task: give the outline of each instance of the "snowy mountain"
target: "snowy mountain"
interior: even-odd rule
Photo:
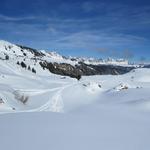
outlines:
[[[51,149],[56,150],[64,149],[65,150],[90,150],[95,149],[110,150],[150,150],[150,135],[148,131],[150,130],[150,121],[149,117],[150,109],[150,71],[149,67],[137,68],[133,66],[105,64],[97,64],[91,60],[85,60],[92,63],[86,63],[78,58],[66,58],[54,52],[38,51],[34,49],[23,46],[13,44],[4,41],[0,41],[0,123],[1,132],[0,137],[1,145],[1,149],[6,150],[33,150],[31,149],[39,150],[43,149],[47,150]],[[81,75],[80,80],[77,80],[77,75]]]
[[[111,65],[111,64],[116,65],[128,65],[128,61],[123,59],[116,59],[116,60],[109,58],[107,60],[91,58],[87,58],[71,57],[71,56],[67,58],[67,57],[62,56],[59,54],[55,52],[51,52],[43,50],[38,50],[24,46],[18,45],[13,44],[6,41],[0,40],[0,51],[1,55],[7,56],[6,55],[6,54],[11,56],[12,57],[19,56],[17,57],[33,58],[37,57],[42,59],[43,60],[51,62],[66,63],[68,63],[72,65],[78,64],[80,62],[87,64],[94,65],[98,65],[102,64]],[[1,58],[5,59],[2,57],[1,57]]]
[[[86,64],[97,65],[104,65],[102,64],[109,65],[116,65],[120,66],[118,65],[125,66],[129,66],[129,64],[128,60],[122,59],[111,59],[113,58],[103,59],[89,58],[85,58],[81,57],[83,58],[75,57],[70,57],[72,56],[68,57],[73,61],[75,61],[82,62]]]
[[[15,70],[19,65],[23,68],[33,72],[33,73],[42,74],[46,71],[43,70],[46,70],[51,73],[67,76],[68,76],[79,79],[82,75],[90,75],[115,74],[113,75],[119,74],[123,74],[128,72],[134,68],[133,66],[129,66],[127,61],[121,59],[119,60],[108,59],[107,61],[102,60],[98,60],[91,58],[77,58],[71,57],[67,58],[58,54],[58,53],[54,52],[50,52],[42,50],[40,51],[29,47],[12,44],[8,42],[4,41],[0,41],[0,59],[4,61],[6,61],[15,67]]]

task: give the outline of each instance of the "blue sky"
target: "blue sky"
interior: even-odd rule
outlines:
[[[0,5],[0,39],[6,40],[12,42],[25,45],[30,46],[34,48],[42,49],[55,50],[60,53],[66,55],[80,56],[95,57],[99,58],[104,57],[112,57],[117,58],[121,57],[136,60],[141,60],[139,59],[150,61],[150,0],[94,0],[90,1],[80,0],[81,1],[73,0],[29,0],[1,0]]]

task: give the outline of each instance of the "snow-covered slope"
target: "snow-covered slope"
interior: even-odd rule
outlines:
[[[18,46],[2,41],[0,43],[0,102],[0,126],[1,132],[0,137],[1,145],[1,149],[6,150],[33,150],[31,149],[40,150],[42,149],[47,150],[51,149],[56,150],[64,149],[62,150],[92,150],[90,149],[99,150],[99,149],[106,150],[150,150],[150,144],[149,142],[150,136],[149,132],[150,128],[150,122],[149,118],[150,108],[150,69],[143,68],[135,69],[124,75],[106,75],[84,76],[78,81],[77,79],[50,73],[49,70],[41,68],[39,62],[44,59],[46,60],[53,61],[67,62],[71,61],[55,53],[48,53],[43,51],[38,52],[26,47]],[[26,68],[20,66],[20,62],[25,62]],[[33,67],[36,71],[36,73],[32,72]]]
[[[42,59],[42,60],[46,60],[52,62],[70,63],[72,62],[72,61],[68,59],[68,60],[64,58],[64,57],[60,55],[55,52],[47,52],[43,50],[39,51],[38,51],[34,49],[23,46],[13,44],[6,41],[0,40],[0,57],[1,59],[5,59],[6,55],[7,55],[12,59],[16,59],[17,57],[17,59],[21,58],[26,59],[33,59],[37,58],[37,60]]]
[[[0,105],[0,112],[39,111],[48,110],[56,112],[64,112],[72,110],[77,107],[81,105],[92,103],[95,101],[100,100],[101,103],[121,103],[126,104],[130,103],[135,104],[132,106],[144,107],[144,109],[149,107],[148,95],[150,77],[150,70],[142,68],[133,70],[127,74],[114,76],[110,75],[96,76],[83,76],[80,81],[68,77],[52,74],[48,70],[41,67],[39,62],[44,60],[49,59],[49,61],[68,61],[72,61],[65,58],[54,52],[48,53],[45,51],[37,51],[28,47],[18,46],[5,41],[0,41],[0,88],[1,92],[0,94],[0,98],[2,102]],[[71,97],[69,96],[74,95]]]
[[[57,53],[52,51],[52,52],[47,51],[43,50],[40,50],[36,52],[36,50],[34,49],[23,46],[13,44],[6,41],[0,40],[0,50],[1,58],[6,58],[3,56],[9,55],[11,58],[15,56],[18,57],[34,58],[35,56],[38,57],[39,55],[40,59],[42,56],[42,60],[46,60],[50,62],[68,63],[74,65],[79,63],[77,62],[84,62],[86,64],[91,64],[95,65],[104,64],[121,65],[129,66],[128,65],[128,61],[123,59],[116,59],[116,60],[109,58],[105,60],[101,59],[89,58],[85,58],[71,57],[71,56],[67,58],[68,57],[61,56],[61,55]]]
[[[0,124],[1,132],[0,136],[1,144],[1,149],[6,150],[41,150],[41,149],[48,150],[50,149],[55,150],[100,150],[98,149],[107,150],[149,150],[150,146],[150,141],[149,143],[150,136],[149,132],[150,128],[150,123],[149,114],[134,112],[136,111],[113,108],[100,107],[99,105],[94,105],[86,109],[81,109],[77,111],[70,114],[66,114],[44,113],[28,113],[14,114],[0,115]]]
[[[111,75],[93,76],[82,77],[81,81],[67,77],[51,74],[46,70],[40,70],[40,67],[36,70],[41,73],[35,74],[16,65],[11,64],[6,61],[0,60],[0,88],[1,92],[0,97],[4,102],[0,105],[0,112],[8,112],[8,110],[12,112],[29,111],[39,111],[48,110],[56,112],[63,112],[72,110],[77,107],[81,105],[92,103],[99,100],[102,104],[107,103],[118,104],[129,104],[129,106],[139,107],[145,109],[149,109],[150,72],[150,69],[136,69],[127,74],[114,76]],[[27,99],[24,103],[23,101]]]
[[[4,41],[0,41],[0,61],[5,64],[9,64],[9,66],[13,66],[12,72],[13,71],[14,73],[14,71],[19,73],[21,71],[16,71],[20,68],[24,68],[22,69],[27,70],[30,72],[40,75],[47,73],[52,73],[61,75],[70,76],[70,77],[80,79],[82,75],[90,75],[115,74],[113,75],[119,74],[123,74],[128,72],[134,68],[134,66],[130,66],[126,64],[126,65],[118,61],[116,62],[111,60],[111,65],[107,62],[102,62],[95,59],[76,58],[76,59],[71,58],[67,58],[58,54],[59,53],[41,50],[41,51],[31,48],[24,46],[12,44],[8,42]]]

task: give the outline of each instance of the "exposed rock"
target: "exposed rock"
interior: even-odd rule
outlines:
[[[46,68],[47,69],[51,72],[55,74],[57,74],[65,76],[71,76],[69,77],[80,79],[78,78],[82,75],[81,74],[80,70],[69,64],[63,63],[58,64],[60,63],[49,63],[45,61],[46,62],[40,62],[40,66],[41,64],[42,68]]]
[[[89,65],[82,63],[81,63],[78,65],[73,66],[69,64],[63,63],[49,63],[45,61],[46,62],[40,62],[40,66],[41,65],[43,69],[47,68],[50,72],[61,75],[68,76],[75,78],[80,79],[82,75],[88,76],[89,75],[114,75],[125,74],[135,68],[131,67],[124,67],[120,66],[106,65]]]

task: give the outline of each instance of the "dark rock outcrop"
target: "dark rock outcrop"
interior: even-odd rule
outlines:
[[[55,74],[67,76],[69,76],[73,78],[77,78],[78,79],[81,74],[80,70],[69,64],[63,63],[59,63],[61,64],[54,62],[56,63],[49,63],[45,61],[46,62],[40,62],[41,67],[44,69],[46,68],[47,69],[51,72]]]
[[[135,68],[133,67],[126,67],[122,66],[110,65],[88,65],[83,63],[79,63],[81,64],[76,66],[76,67],[81,70],[83,76],[84,75],[115,75],[124,74],[132,70],[133,69]]]
[[[83,63],[79,63],[78,65],[73,66],[69,64],[63,63],[59,63],[61,64],[54,62],[56,63],[49,63],[45,61],[44,62],[40,62],[41,67],[44,69],[46,68],[47,69],[51,72],[55,74],[66,76],[71,76],[69,77],[80,79],[82,75],[86,76],[91,75],[114,75],[125,74],[135,68],[133,67],[125,67],[121,66],[105,65],[88,65]]]

